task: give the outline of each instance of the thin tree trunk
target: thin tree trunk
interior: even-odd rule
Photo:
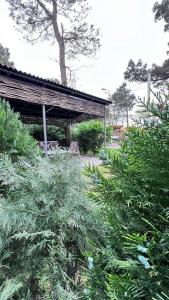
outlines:
[[[61,40],[59,44],[59,63],[60,69],[61,79],[61,83],[66,86],[67,86],[67,77],[66,70],[65,55],[65,48],[64,41],[61,37]]]
[[[59,47],[59,62],[61,79],[61,83],[66,86],[67,86],[67,77],[66,70],[65,53],[65,48],[64,33],[64,29],[62,23],[61,26],[61,31],[59,30],[58,23],[58,17],[57,6],[57,2],[56,0],[52,0],[53,6],[53,13],[51,17],[50,15],[52,22],[53,28],[56,40],[57,40]]]

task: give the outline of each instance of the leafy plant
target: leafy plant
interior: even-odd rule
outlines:
[[[93,152],[94,154],[100,149],[103,144],[104,140],[104,128],[103,123],[97,120],[91,120],[93,121],[83,122],[81,123],[76,125],[73,129],[73,138],[77,140],[79,142],[80,150],[81,152],[86,154],[89,151]],[[112,131],[111,127],[107,127],[106,129],[107,141],[111,140]]]
[[[51,141],[58,141],[62,143],[64,142],[65,136],[64,129],[53,125],[48,125],[47,130],[48,140]],[[30,125],[28,125],[29,132],[35,139],[39,141],[43,141],[44,139],[43,126],[34,124]]]
[[[10,107],[10,105],[4,100],[0,100],[0,152],[7,153],[14,157],[19,155],[20,156],[26,156],[30,158],[40,154],[40,151],[35,140],[30,136],[28,131],[19,118],[18,114],[14,114]]]

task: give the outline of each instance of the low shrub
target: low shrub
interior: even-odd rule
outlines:
[[[17,295],[17,300],[26,299],[55,299],[72,300],[79,299],[81,287],[80,283],[76,284],[82,265],[85,265],[83,254],[84,250],[87,250],[87,242],[89,238],[94,241],[98,239],[101,228],[100,219],[93,210],[98,206],[91,203],[86,197],[84,193],[86,186],[78,160],[65,151],[58,150],[51,158],[40,158],[34,166],[21,159],[16,163],[12,164],[8,156],[0,155],[0,180],[1,184],[0,207],[0,263],[3,266],[0,271],[0,285],[2,289],[0,293],[13,296],[13,294]],[[13,283],[15,283],[15,288],[13,291]]]
[[[97,120],[91,120],[93,121],[83,122],[78,124],[73,128],[72,133],[73,139],[77,140],[79,144],[80,150],[81,152],[85,154],[89,151],[93,152],[95,154],[100,149],[104,142],[104,127],[103,123]],[[112,133],[112,128],[110,127],[106,127],[106,137],[107,141],[111,141]]]
[[[84,176],[81,175],[81,167],[79,161],[68,152],[64,150],[58,150],[49,158],[41,157],[35,142],[19,119],[19,115],[12,112],[9,105],[5,101],[0,101],[0,138],[1,142],[0,165],[0,283],[0,300],[6,300],[10,299],[25,300],[43,299],[48,300],[54,299],[63,300],[75,300],[81,298],[83,288],[80,273],[85,264],[84,252],[88,249],[88,240],[97,242],[100,238],[101,226],[100,222],[101,217],[96,204],[89,201],[85,194],[87,186]],[[13,160],[10,154],[14,149],[17,153],[17,159]]]

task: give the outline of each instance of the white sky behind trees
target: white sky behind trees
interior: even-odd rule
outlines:
[[[154,16],[152,10],[155,0],[88,0],[93,7],[90,18],[92,23],[101,29],[102,34],[101,39],[102,46],[95,59],[87,59],[81,58],[73,64],[74,68],[83,66],[77,71],[77,77],[76,88],[96,95],[106,97],[106,95],[102,88],[108,89],[112,93],[123,81],[123,74],[126,69],[128,62],[131,58],[136,61],[141,58],[150,64],[154,62],[160,64],[167,58],[166,51],[168,50],[169,34],[163,32],[163,22],[157,23],[154,22]],[[5,0],[0,0],[1,4],[0,9],[0,43],[9,48],[11,55],[11,60],[13,60],[17,69],[46,78],[59,78],[59,67],[52,59],[57,58],[56,47],[48,42],[40,42],[35,45],[31,45],[23,39],[22,35],[15,28],[15,24],[9,16],[8,6]],[[143,95],[146,91],[144,85],[128,84],[136,95]]]

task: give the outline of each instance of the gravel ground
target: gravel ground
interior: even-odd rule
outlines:
[[[102,164],[102,161],[98,158],[94,156],[89,156],[81,155],[80,158],[81,161],[83,166],[85,166],[89,164],[97,166],[98,165]]]

